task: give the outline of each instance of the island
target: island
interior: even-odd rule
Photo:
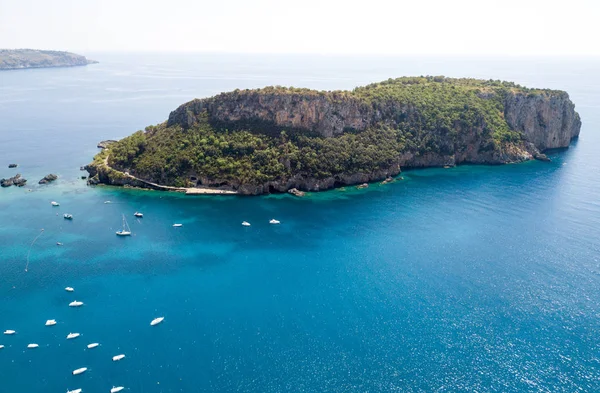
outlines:
[[[527,88],[514,83],[495,80],[456,79],[437,76],[391,79],[346,91],[322,91],[278,86],[252,90],[238,90],[188,102],[173,111],[164,123],[148,127],[105,147],[86,168],[90,175],[89,183],[202,193],[212,192],[251,195],[286,192],[290,190],[317,191],[384,180],[388,182],[405,168],[444,167],[465,164],[499,164],[516,163],[534,159],[548,160],[544,153],[548,149],[565,148],[580,134],[581,120],[566,91]]]
[[[44,50],[24,49],[0,49],[0,70],[9,70],[35,68],[62,67],[81,66],[98,63],[97,61],[89,60],[83,56],[69,52]]]

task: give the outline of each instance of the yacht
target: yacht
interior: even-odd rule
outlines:
[[[84,303],[80,301],[76,301],[76,300],[70,303],[69,304],[70,307],[79,307],[83,305]]]
[[[164,320],[164,317],[160,317],[153,319],[150,324],[152,326],[156,325],[160,323]]]
[[[143,218],[143,214],[144,213],[136,212],[135,211],[134,216],[139,218]]]
[[[67,287],[66,286],[65,291],[72,292],[74,291],[74,288],[71,287]]]
[[[243,221],[242,224],[244,226],[251,226],[251,224],[249,222],[245,221]]]
[[[65,214],[63,215],[64,219],[72,220],[73,219],[73,215],[71,214]]]
[[[125,356],[124,354],[120,354],[120,355],[113,356],[112,360],[114,361],[118,361],[126,357]]]
[[[81,393],[82,391],[82,389],[77,389],[73,390],[68,390],[67,393]]]
[[[129,227],[125,218],[124,213],[123,215],[123,226],[122,230],[117,231],[116,234],[118,236],[129,236],[131,235],[131,231]]]
[[[53,326],[57,324],[57,323],[55,319],[51,319],[46,321],[45,326]]]
[[[73,371],[72,374],[75,375],[81,374],[85,372],[86,370],[87,372],[87,368],[85,367],[81,368],[79,368]]]
[[[30,343],[32,344],[28,344],[27,348],[31,348],[30,349],[34,348],[38,348],[39,346],[39,345],[35,343]]]
[[[88,349],[92,349],[97,347],[101,344],[97,343],[90,343],[92,344],[88,344],[87,347]]]
[[[184,224],[180,224],[176,223],[177,224],[173,224],[173,227],[182,227],[183,225]]]
[[[16,332],[13,330],[5,330],[4,333],[4,335],[14,335]]]
[[[280,221],[279,221],[275,219],[272,219],[268,222],[271,224],[280,224]]]
[[[4,345],[0,345],[0,349],[3,349],[4,347]]]
[[[54,201],[52,201],[51,204],[53,206],[60,206],[60,204],[58,202]]]
[[[118,387],[115,387],[113,386],[110,391],[111,393],[115,393],[119,392],[125,388],[121,386]]]
[[[67,339],[72,339],[76,338],[80,336],[80,333],[70,333],[67,335]]]
[[[55,243],[59,246],[63,246],[63,244],[64,243],[60,242]]]

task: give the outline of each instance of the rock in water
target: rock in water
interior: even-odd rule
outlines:
[[[16,164],[12,163],[14,164],[10,164],[9,163],[8,168],[17,168],[18,166],[18,164]]]
[[[27,180],[21,177],[21,174],[16,174],[15,176],[7,179],[0,179],[0,186],[3,187],[9,187],[13,185],[20,187],[24,186],[26,184]]]
[[[288,194],[289,193],[293,195],[298,197],[302,197],[305,196],[305,192],[301,191],[296,188],[291,188],[293,189],[288,190]]]
[[[359,185],[355,188],[360,189],[364,189],[369,187],[369,184],[368,183],[364,183]]]
[[[46,184],[50,182],[55,181],[58,177],[57,175],[53,174],[48,174],[37,183],[42,184]]]
[[[551,159],[546,155],[542,153],[533,154],[535,159],[540,161],[551,162]]]

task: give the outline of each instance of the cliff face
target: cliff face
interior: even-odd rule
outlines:
[[[98,62],[89,60],[83,56],[68,52],[58,51],[37,50],[27,49],[16,49],[14,50],[0,49],[0,70],[25,69],[30,68],[64,67],[77,66],[81,66]]]
[[[526,140],[532,143],[541,151],[553,148],[563,148],[568,147],[572,139],[579,135],[581,124],[580,118],[567,94],[563,93],[545,96],[518,94],[508,94],[505,100],[505,118],[510,127],[523,133]]]
[[[167,122],[135,134],[110,146],[107,167],[99,171],[96,181],[118,185],[122,180],[111,171],[128,172],[138,178],[168,186],[211,187],[233,190],[243,194],[258,194],[270,192],[284,192],[292,188],[307,191],[316,191],[341,186],[381,180],[399,174],[402,167],[452,166],[465,163],[482,164],[505,164],[545,157],[541,152],[548,149],[568,147],[571,140],[579,135],[581,121],[567,93],[561,91],[529,89],[507,82],[437,77],[419,77],[390,80],[349,91],[327,92],[280,87],[229,92],[205,99],[197,99],[182,105],[171,113]]]

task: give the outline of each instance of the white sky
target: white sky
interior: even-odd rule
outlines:
[[[600,0],[397,0],[208,0],[0,0],[0,48],[26,48],[67,50],[84,52],[103,51],[194,51],[282,53],[402,54],[600,55]]]

